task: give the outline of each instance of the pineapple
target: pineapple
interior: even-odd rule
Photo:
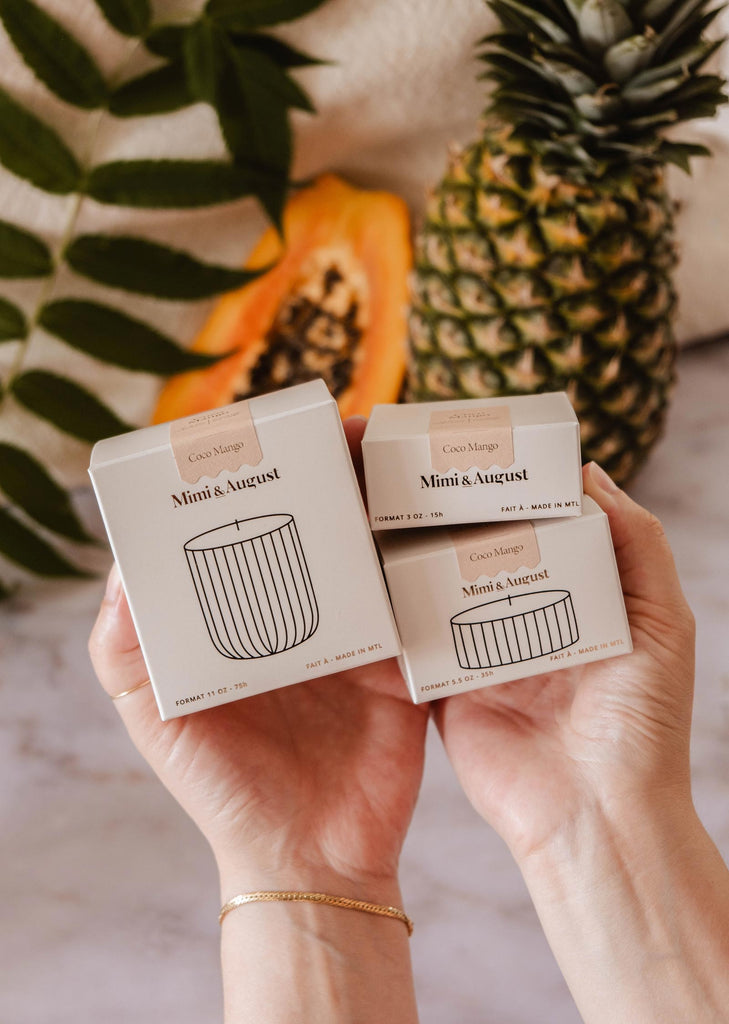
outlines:
[[[678,122],[711,115],[725,99],[722,78],[698,72],[720,44],[703,36],[719,9],[706,11],[709,0],[522,0],[488,0],[501,23],[499,32],[483,40],[482,59],[493,87],[482,139],[464,149],[453,148],[445,176],[429,197],[425,224],[418,239],[410,320],[410,359],[405,398],[414,401],[506,395],[566,389],[580,418],[584,458],[597,460],[620,484],[629,480],[661,433],[675,373],[675,343],[671,325],[676,302],[671,273],[676,261],[673,206],[665,188],[665,165],[675,163],[687,170],[690,158],[708,153],[704,147],[667,139],[664,133]]]

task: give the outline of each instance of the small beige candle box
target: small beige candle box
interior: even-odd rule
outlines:
[[[427,526],[575,516],[581,512],[582,487],[579,424],[565,393],[550,393],[541,395],[412,404],[374,406],[363,440],[363,451],[370,522],[374,531]]]
[[[606,515],[586,496],[583,515],[575,518],[383,533],[377,535],[403,649],[401,667],[415,703],[631,652],[632,644]]]
[[[335,402],[320,380],[170,423],[154,426],[99,442],[92,452],[90,473],[125,588],[162,718],[166,719],[398,654],[399,642],[380,569]]]

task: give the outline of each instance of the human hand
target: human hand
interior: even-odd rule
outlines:
[[[314,888],[391,902],[400,851],[413,810],[422,775],[427,708],[412,705],[394,659],[389,659],[164,722],[160,720],[150,686],[124,696],[115,704],[137,748],[209,841],[220,867],[223,887],[228,894],[239,889]],[[113,568],[108,591],[90,639],[90,655],[102,685],[110,696],[130,689],[148,675],[118,574]],[[350,421],[344,426],[360,479],[362,422]]]
[[[567,826],[577,828],[581,817],[623,808],[671,804],[674,810],[690,806],[689,741],[693,687],[693,619],[683,596],[668,545],[659,522],[620,491],[594,463],[584,469],[584,489],[608,513],[634,646],[632,654],[452,696],[433,704],[433,714],[454,769],[475,809],[497,830],[522,865],[532,852],[540,850]]]

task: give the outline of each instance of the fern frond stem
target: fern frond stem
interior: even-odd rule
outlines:
[[[41,288],[32,313],[28,318],[28,328],[25,338],[19,340],[18,346],[7,372],[0,385],[0,412],[14,380],[22,373],[24,364],[34,333],[38,327],[38,320],[41,312],[53,293],[64,258],[65,251],[75,234],[76,227],[82,204],[86,194],[83,188],[73,194],[73,200],[64,229],[52,255],[53,270],[45,279]],[[88,136],[85,154],[81,158],[80,163],[85,175],[91,170],[94,155],[102,122],[108,111],[108,106],[102,106],[93,112],[94,117]],[[141,45],[141,39],[132,39],[127,46],[125,54],[107,81],[110,93],[123,77],[134,56]]]

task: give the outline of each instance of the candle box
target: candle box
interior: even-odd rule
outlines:
[[[565,393],[550,393],[530,396],[374,406],[363,440],[363,453],[370,524],[375,531],[437,525],[576,516],[581,512],[582,487],[579,424]]]
[[[397,654],[400,647],[383,580],[336,405],[323,382],[315,381],[205,413],[101,441],[92,450],[90,473],[123,582],[163,720]]]
[[[415,703],[627,653],[633,648],[607,520],[595,502],[586,497],[582,517],[456,528],[381,532],[377,536],[402,645],[401,667]]]

